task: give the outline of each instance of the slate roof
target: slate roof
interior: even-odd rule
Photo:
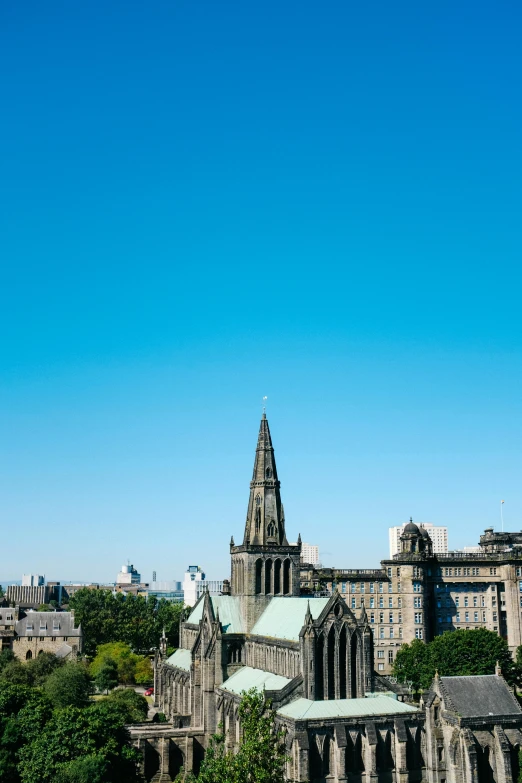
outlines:
[[[166,663],[172,666],[186,671],[190,671],[191,663],[191,654],[190,650],[180,648],[173,653],[167,660]]]
[[[15,625],[16,634],[21,637],[29,636],[44,637],[82,637],[82,631],[80,626],[74,627],[74,615],[70,612],[44,612],[28,611],[26,616],[17,621]]]
[[[244,666],[227,679],[220,687],[230,692],[237,694],[255,687],[259,691],[266,690],[277,691],[281,690],[289,684],[292,680],[283,676],[264,671],[260,669]]]
[[[418,709],[390,697],[382,695],[369,698],[346,699],[318,701],[312,701],[304,698],[300,698],[280,708],[277,712],[284,717],[288,717],[296,720],[301,719],[311,720],[344,717],[358,717],[386,715],[394,714],[417,713]]]
[[[299,642],[299,633],[303,626],[309,602],[312,618],[316,621],[331,598],[283,597],[274,597],[254,626],[251,632],[254,635],[290,640]]]
[[[209,596],[213,609],[215,615],[219,610],[219,617],[222,627],[223,633],[244,633],[244,626],[241,614],[240,601],[239,597],[233,596]],[[198,625],[203,616],[204,594],[194,608],[187,621],[189,623]]]
[[[478,676],[440,677],[440,689],[446,708],[457,713],[462,717],[496,716],[501,715],[521,715],[522,711],[508,685],[502,677],[495,675]]]

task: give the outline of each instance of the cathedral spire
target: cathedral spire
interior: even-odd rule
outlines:
[[[288,545],[286,537],[284,521],[284,512],[280,495],[280,483],[278,479],[273,446],[266,413],[263,412],[258,437],[253,471],[243,545],[277,546]]]

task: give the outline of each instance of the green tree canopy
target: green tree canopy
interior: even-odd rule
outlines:
[[[136,763],[140,753],[131,746],[123,715],[119,707],[105,701],[83,708],[72,707],[56,710],[36,739],[32,742],[23,746],[20,751],[19,773],[22,783],[55,783],[59,774],[66,783],[83,783],[88,770],[100,778],[103,760],[106,765],[106,779],[113,783],[132,783],[137,780]],[[82,765],[79,760],[92,757],[94,761]]]
[[[92,682],[87,670],[82,664],[70,662],[61,668],[55,669],[48,677],[45,682],[43,687],[45,692],[48,696],[55,707],[63,708],[71,706],[78,707],[85,706],[89,701],[89,697],[92,691]]]
[[[116,662],[110,658],[106,658],[95,676],[95,684],[98,689],[103,692],[107,692],[114,689],[118,684],[118,668]]]
[[[239,710],[239,718],[242,729],[242,739],[236,752],[226,750],[224,734],[217,734],[212,737],[197,779],[198,783],[284,783],[285,779],[284,769],[287,758],[283,732],[275,726],[275,713],[265,701],[263,694],[254,689],[242,694]],[[178,777],[178,781],[194,781],[194,776],[181,773]]]
[[[132,689],[127,688],[123,689],[120,688],[113,691],[108,697],[107,702],[115,705],[120,709],[126,723],[136,723],[145,721],[147,718],[149,706],[146,698]]]
[[[55,669],[60,668],[65,665],[65,661],[52,653],[48,652],[41,652],[40,654],[25,664],[35,685],[41,685],[45,680]]]
[[[436,671],[442,676],[463,676],[493,674],[498,660],[504,676],[508,682],[513,683],[516,677],[516,669],[510,654],[507,642],[497,634],[484,628],[470,630],[447,631],[426,644],[418,639],[402,646],[397,653],[393,669],[394,674],[400,682],[412,681],[414,690],[425,689],[429,687]]]
[[[76,623],[81,623],[84,636],[84,650],[87,655],[94,656],[97,647],[108,643],[123,642],[129,645],[134,652],[145,652],[157,646],[164,627],[169,645],[177,645],[179,641],[179,622],[183,608],[183,604],[169,602],[164,599],[158,600],[153,596],[148,597],[131,595],[115,594],[108,590],[91,590],[85,587],[72,595],[68,607],[75,612]]]

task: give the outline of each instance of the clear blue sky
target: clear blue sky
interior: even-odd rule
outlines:
[[[325,564],[368,568],[387,555],[387,527],[409,518],[449,525],[451,547],[476,543],[484,526],[499,524],[499,501],[504,498],[506,527],[522,529],[521,102],[521,6],[515,2],[334,2],[63,1],[3,3],[0,12],[1,123],[0,214],[0,511],[3,531],[0,579],[19,579],[23,571],[44,571],[48,578],[112,579],[128,557],[147,578],[180,578],[188,563],[200,563],[212,578],[228,575],[228,541],[242,537],[262,396],[268,395],[268,415],[275,444],[289,537],[319,543]]]

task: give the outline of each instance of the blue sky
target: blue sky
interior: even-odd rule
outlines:
[[[44,572],[48,578],[112,580],[127,557],[149,578],[180,578],[188,563],[200,563],[212,578],[228,575],[228,541],[242,538],[262,396],[266,394],[290,537],[319,543],[325,564],[368,568],[387,555],[387,527],[409,518],[449,525],[450,547],[475,544],[484,526],[498,524],[501,498],[507,528],[522,529],[521,121],[520,5],[513,2],[329,2],[55,2],[43,4],[30,0],[0,9],[1,142],[0,185],[0,511],[4,544],[0,579],[19,579],[23,571]]]

